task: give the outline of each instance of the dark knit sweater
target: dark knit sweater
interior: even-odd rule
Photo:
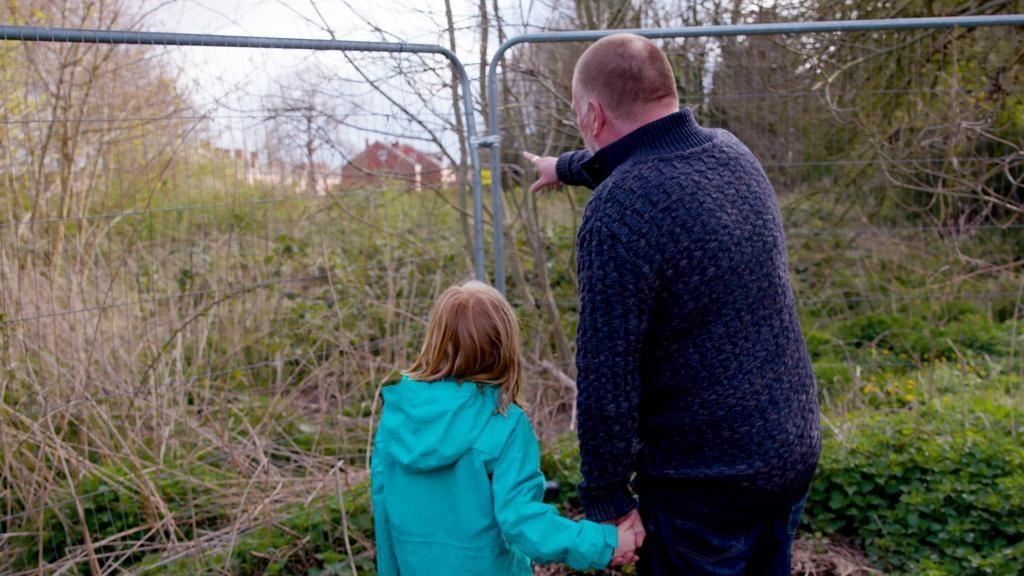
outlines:
[[[594,188],[577,237],[580,316],[577,334],[578,425],[584,482],[579,489],[588,518],[600,521],[623,515],[636,506],[628,487],[632,473],[674,487],[687,498],[710,500],[737,510],[798,499],[807,488],[818,461],[821,439],[815,381],[791,291],[781,216],[771,184],[755,156],[730,132],[699,127],[688,108],[635,130],[592,155],[582,150],[561,155],[556,165],[560,181]]]

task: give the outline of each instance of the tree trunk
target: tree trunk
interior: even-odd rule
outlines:
[[[459,75],[453,66],[451,72],[451,94],[455,118],[455,130],[458,137],[460,157],[457,178],[459,217],[469,267],[474,268],[474,239],[471,225],[469,219],[468,196],[468,150],[460,94]],[[456,43],[454,29],[454,23],[450,0],[445,0],[445,12],[450,50],[454,53],[456,49]]]

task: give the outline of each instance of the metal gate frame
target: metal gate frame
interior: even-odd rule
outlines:
[[[218,47],[360,52],[415,53],[437,54],[445,57],[455,69],[461,89],[466,126],[466,133],[471,163],[474,225],[473,251],[474,275],[479,280],[486,281],[484,261],[482,187],[477,136],[470,81],[464,65],[450,49],[437,45],[406,43],[376,42],[222,35],[154,32],[73,29],[32,26],[14,26],[0,25],[0,40],[43,42],[98,44]]]
[[[504,256],[504,223],[500,149],[502,136],[500,123],[498,87],[498,66],[506,51],[517,44],[532,43],[579,42],[594,41],[616,33],[631,33],[650,38],[720,37],[746,35],[766,35],[837,32],[905,30],[910,29],[1007,26],[1024,26],[1024,14],[940,17],[808,22],[731,25],[652,29],[617,29],[532,33],[515,36],[504,41],[491,58],[487,72],[489,135],[476,141],[478,146],[491,148],[491,179],[495,285],[502,294],[506,294],[506,278]]]

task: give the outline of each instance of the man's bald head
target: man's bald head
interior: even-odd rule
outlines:
[[[622,33],[604,37],[587,48],[576,63],[573,79],[573,91],[576,96],[585,96],[598,100],[612,117],[625,121],[636,120],[645,115],[653,104],[679,104],[673,70],[667,57],[659,47],[649,40],[638,35]]]

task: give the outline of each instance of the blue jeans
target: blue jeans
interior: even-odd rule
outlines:
[[[667,502],[657,494],[640,494],[640,512],[647,534],[645,542],[639,552],[638,574],[642,576],[681,575],[748,575],[789,576],[791,572],[791,550],[807,496],[794,503],[770,507],[763,510],[738,514],[723,514],[712,505],[689,503],[683,506]],[[679,494],[681,500],[686,494]]]

